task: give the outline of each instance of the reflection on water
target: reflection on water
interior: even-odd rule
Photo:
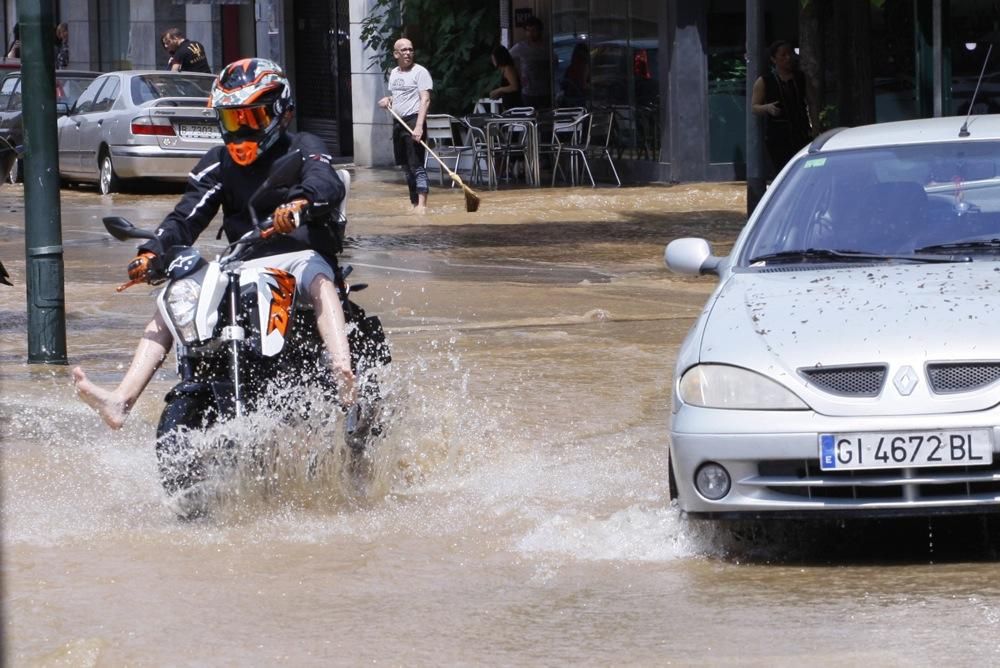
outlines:
[[[6,649],[11,665],[201,665],[220,662],[235,665],[494,664],[791,665],[809,659],[840,665],[996,661],[1000,594],[992,583],[992,548],[983,524],[939,521],[900,525],[890,537],[885,526],[731,526],[686,520],[669,505],[665,471],[671,368],[680,341],[714,284],[710,279],[671,278],[662,266],[663,245],[679,235],[707,236],[724,253],[743,224],[742,185],[483,191],[481,211],[467,215],[460,189],[434,189],[428,217],[410,216],[403,184],[395,175],[359,170],[352,193],[347,260],[356,266],[354,280],[370,284],[355,300],[386,323],[395,361],[384,379],[393,423],[378,447],[371,485],[357,487],[338,459],[339,422],[309,416],[291,423],[265,413],[228,432],[263,447],[269,467],[242,466],[218,488],[216,511],[200,521],[178,523],[159,486],[152,439],[164,395],[175,379],[169,367],[157,374],[122,431],[110,432],[73,396],[66,367],[26,366],[22,207],[19,187],[0,189],[0,254],[17,287],[0,291],[0,355]],[[151,289],[114,293],[135,247],[106,240],[99,218],[113,212],[152,227],[172,205],[176,195],[137,194],[102,197],[84,190],[62,192],[69,357],[103,384],[119,379],[153,304]],[[202,248],[221,249],[210,227]]]

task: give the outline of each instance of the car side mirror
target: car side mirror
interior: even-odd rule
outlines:
[[[668,269],[676,273],[685,275],[718,274],[718,269],[722,259],[713,255],[711,246],[707,240],[700,238],[680,238],[672,241],[666,246],[664,254],[664,262]]]
[[[70,109],[70,105],[65,102],[57,102],[55,109],[57,116],[64,116],[68,115]]]

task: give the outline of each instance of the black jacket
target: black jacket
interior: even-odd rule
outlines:
[[[221,206],[223,214],[222,229],[229,241],[233,242],[252,229],[253,224],[248,205],[250,199],[267,177],[274,162],[286,154],[298,150],[302,159],[298,182],[293,186],[273,191],[255,204],[258,220],[263,221],[281,204],[297,198],[304,198],[311,202],[306,214],[307,221],[289,235],[277,235],[255,248],[253,258],[308,249],[320,252],[332,263],[341,249],[341,233],[336,224],[337,207],[345,196],[345,186],[338,175],[321,139],[308,133],[286,133],[262,156],[246,167],[233,162],[225,146],[214,147],[202,158],[189,175],[185,193],[172,212],[167,215],[156,231],[157,238],[143,243],[139,248],[162,256],[165,250],[176,245],[191,246],[212,221]]]

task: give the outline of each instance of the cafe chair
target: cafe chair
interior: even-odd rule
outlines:
[[[483,184],[483,171],[485,166],[486,178],[486,185],[491,188],[495,185],[495,175],[492,157],[485,132],[482,128],[472,124],[468,120],[463,119],[471,149],[472,166],[470,176],[470,182],[479,184]]]
[[[462,122],[455,117],[447,114],[428,114],[426,118],[426,134],[425,141],[447,166],[450,160],[452,171],[457,172],[463,155],[472,151],[472,146],[464,145],[455,138],[461,134],[455,131],[462,126]],[[437,165],[440,177],[440,183],[444,186],[445,170],[443,166],[435,161],[429,153],[425,157],[424,167],[426,171],[430,161]]]
[[[554,127],[552,136],[553,140],[554,154],[552,178],[552,185],[555,185],[557,174],[561,173],[561,162],[564,156],[567,158],[570,183],[575,186],[581,168],[585,171],[593,187],[597,187],[591,171],[587,157],[590,150],[592,115],[588,112],[573,121],[560,125],[558,131]]]
[[[615,111],[608,109],[593,112],[590,127],[591,140],[590,149],[591,156],[598,159],[607,158],[613,175],[619,187],[621,186],[621,181],[611,154],[614,139],[615,123]]]

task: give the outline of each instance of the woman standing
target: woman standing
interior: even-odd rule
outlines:
[[[501,72],[501,85],[489,92],[490,99],[501,99],[501,110],[505,111],[510,108],[523,106],[520,82],[518,72],[510,53],[507,48],[502,45],[497,45],[491,52],[491,63]]]
[[[769,47],[770,58],[774,66],[771,72],[763,75],[755,81],[752,92],[752,112],[766,117],[765,143],[773,165],[773,175],[777,174],[799,149],[811,140],[812,131],[807,108],[805,75],[796,69],[791,43],[780,39]]]

